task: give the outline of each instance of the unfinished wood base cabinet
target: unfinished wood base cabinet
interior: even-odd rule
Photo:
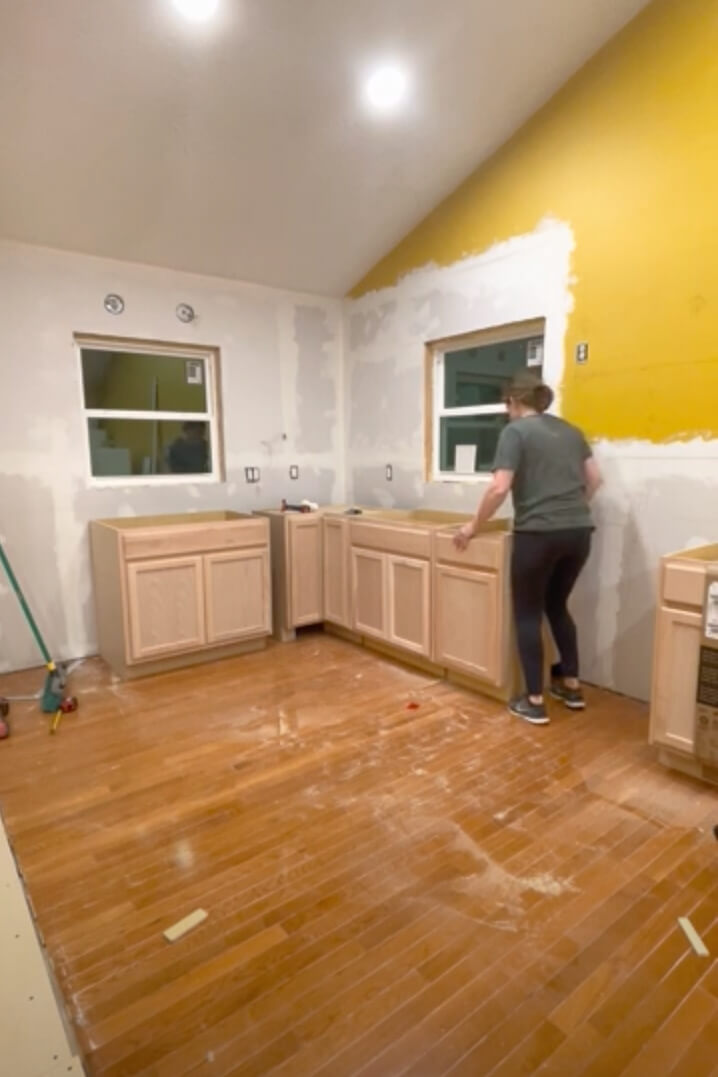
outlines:
[[[489,525],[462,555],[453,548],[453,528],[467,520],[467,515],[426,510],[367,509],[359,511],[336,506],[305,514],[268,510],[258,514],[270,520],[275,637],[291,641],[298,627],[322,623],[342,635],[440,675],[449,675],[497,698],[505,698],[517,687],[517,668],[511,645],[507,574],[510,537],[505,524]]]
[[[285,641],[293,639],[297,628],[321,623],[324,618],[324,575],[322,517],[320,513],[295,513],[278,510],[261,510],[254,515],[258,518],[267,518],[270,530],[272,586],[274,596],[273,629],[276,638]]]
[[[696,777],[718,783],[718,766],[713,766],[697,758],[695,738],[698,670],[703,627],[706,575],[710,566],[718,564],[718,544],[663,557],[659,572],[659,592],[655,632],[650,721],[650,742],[659,746],[661,762]]]
[[[263,646],[271,629],[271,593],[267,522],[229,512],[217,512],[165,517],[143,517],[95,521],[90,526],[93,580],[100,652],[116,673],[128,678]]]

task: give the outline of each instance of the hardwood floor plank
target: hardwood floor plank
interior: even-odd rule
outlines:
[[[715,847],[706,840],[716,807],[712,790],[661,769],[646,744],[645,707],[589,688],[586,715],[555,713],[552,725],[541,730],[519,724],[494,703],[318,632],[264,652],[126,685],[113,682],[99,661],[86,661],[72,676],[82,707],[53,739],[32,706],[18,710],[0,774],[0,801],[9,835],[93,1077],[390,1077],[463,1073],[476,1077],[624,1075],[709,1073],[701,1059],[713,1047],[718,993],[714,962],[700,965],[675,927],[677,915],[688,915],[715,952]],[[166,926],[198,906],[208,910],[206,923],[170,947],[161,936]],[[16,695],[34,686],[37,672],[0,678],[0,691]]]

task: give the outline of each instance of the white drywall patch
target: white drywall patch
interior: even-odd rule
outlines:
[[[544,377],[556,388],[563,378],[565,332],[572,307],[570,259],[575,242],[569,224],[547,218],[531,234],[514,238],[446,268],[428,266],[410,273],[396,285],[347,303],[345,318],[347,401],[347,479],[353,501],[473,512],[485,483],[424,481],[424,346],[427,341],[510,322],[545,317]],[[639,441],[601,442],[594,448],[606,476],[606,487],[596,502],[597,529],[592,556],[577,590],[574,605],[580,630],[583,671],[586,679],[645,700],[649,695],[657,571],[660,555],[718,538],[718,439],[696,439],[659,445]],[[385,482],[385,464],[393,464],[393,482]],[[560,394],[554,407],[560,413]]]

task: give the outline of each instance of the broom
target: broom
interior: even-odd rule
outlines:
[[[1,543],[0,544],[0,561],[10,584],[17,598],[29,627],[39,648],[45,663],[47,672],[40,700],[41,712],[54,715],[49,732],[54,733],[59,723],[61,715],[77,708],[77,699],[66,696],[66,675],[64,669],[54,662],[37,625]]]

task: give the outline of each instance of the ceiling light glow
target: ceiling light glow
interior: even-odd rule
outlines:
[[[392,64],[383,66],[375,70],[366,82],[365,89],[365,100],[374,111],[385,113],[392,112],[399,108],[405,100],[408,92],[409,82],[407,74],[401,67]]]
[[[188,20],[196,23],[208,21],[216,15],[218,11],[220,0],[173,0],[175,8]]]

